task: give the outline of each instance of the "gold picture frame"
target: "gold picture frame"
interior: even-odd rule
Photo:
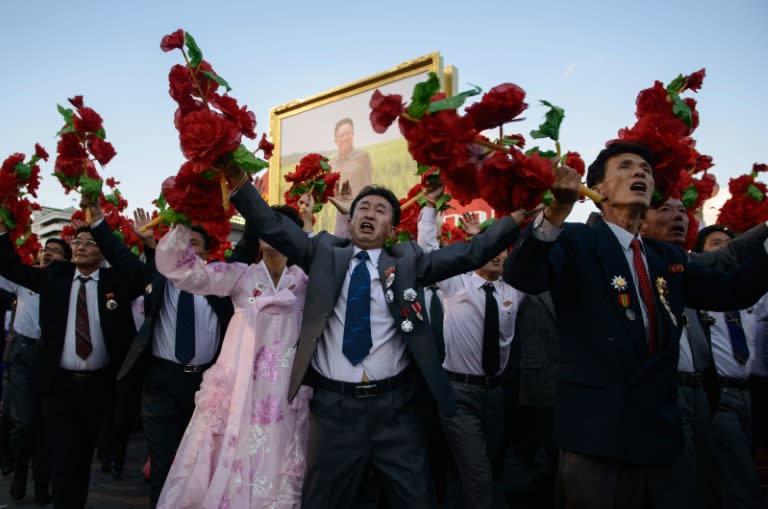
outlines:
[[[430,72],[437,73],[446,95],[453,95],[457,72],[451,65],[444,70],[439,52],[434,52],[405,62],[383,72],[332,89],[307,98],[296,100],[270,109],[270,135],[275,146],[269,167],[268,189],[270,204],[284,203],[283,195],[289,186],[282,177],[290,172],[304,155],[314,152],[322,154],[329,158],[332,167],[343,149],[340,140],[348,136],[348,146],[358,155],[360,171],[368,173],[373,183],[388,187],[400,198],[417,182],[416,165],[408,153],[406,143],[395,124],[384,134],[375,133],[370,125],[368,104],[375,89],[379,89],[384,94],[401,94],[404,102],[409,101],[415,84],[426,80]],[[336,212],[332,205],[327,205],[317,217],[316,229],[334,231]],[[350,166],[339,163],[343,175],[352,171]],[[341,127],[346,120],[352,121],[347,127]]]

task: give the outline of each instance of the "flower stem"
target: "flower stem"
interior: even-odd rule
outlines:
[[[187,68],[189,69],[190,75],[195,85],[199,92],[204,104],[207,109],[210,109],[207,100],[206,95],[203,91],[201,86],[197,78],[197,69],[191,70],[194,69],[190,66],[190,62],[184,49],[181,47],[182,54],[184,58]]]
[[[408,208],[418,202],[418,200],[424,197],[425,197],[425,193],[422,191],[401,205],[401,211],[407,208]]]
[[[158,216],[140,228],[139,232],[145,232],[160,224],[161,220],[160,216]]]

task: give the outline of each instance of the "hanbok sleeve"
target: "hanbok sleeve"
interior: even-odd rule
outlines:
[[[237,284],[246,272],[248,265],[237,262],[228,263],[222,262],[206,263],[196,255],[193,248],[190,244],[190,230],[182,225],[176,225],[158,243],[155,257],[157,270],[162,274],[179,289],[199,295],[231,296]]]

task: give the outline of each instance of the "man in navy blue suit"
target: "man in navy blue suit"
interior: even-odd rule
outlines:
[[[655,507],[671,479],[671,466],[682,448],[679,414],[676,404],[678,349],[684,306],[708,309],[737,309],[749,306],[768,290],[768,255],[765,245],[757,244],[750,254],[752,260],[733,273],[722,273],[693,264],[679,247],[638,237],[640,222],[647,211],[654,188],[653,159],[645,146],[618,140],[602,151],[589,169],[586,184],[606,197],[599,207],[604,218],[591,226],[564,223],[578,195],[579,174],[568,168],[559,168],[553,192],[556,199],[531,225],[505,265],[505,280],[524,292],[534,294],[550,290],[557,314],[560,337],[560,365],[553,430],[554,443],[562,449],[558,475],[558,498],[568,508]]]

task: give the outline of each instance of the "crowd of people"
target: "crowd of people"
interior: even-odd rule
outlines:
[[[143,210],[135,214],[136,231],[144,243],[144,255],[136,255],[111,233],[98,202],[82,201],[89,223],[80,223],[72,240],[48,239],[35,267],[21,263],[0,219],[0,280],[9,314],[5,347],[2,427],[10,438],[5,468],[13,474],[9,493],[14,500],[25,499],[31,460],[35,503],[78,509],[86,506],[92,458],[98,446],[106,471],[122,476],[127,438],[140,414],[149,458],[151,508],[350,508],[373,492],[378,507],[407,508],[449,507],[494,508],[515,497],[502,471],[508,455],[538,473],[525,502],[515,498],[516,506],[572,508],[763,508],[757,467],[767,452],[768,333],[768,225],[761,224],[738,236],[719,224],[702,229],[692,253],[681,249],[690,225],[679,199],[652,205],[654,158],[644,145],[620,140],[607,146],[588,168],[587,185],[605,197],[587,224],[565,222],[579,196],[580,174],[559,166],[550,204],[480,225],[475,215],[464,215],[469,241],[440,246],[435,201],[444,191],[439,183],[425,188],[416,241],[390,243],[401,212],[399,199],[384,187],[366,185],[345,204],[334,202],[348,222],[343,237],[312,229],[312,196],[302,197],[299,212],[287,206],[269,207],[247,175],[234,166],[226,169],[231,201],[247,223],[242,239],[227,261],[206,263],[211,239],[199,225],[176,225],[156,243]]]

